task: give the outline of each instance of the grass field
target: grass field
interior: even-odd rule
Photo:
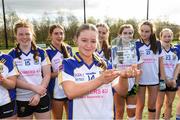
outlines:
[[[176,116],[176,107],[177,103],[179,100],[180,99],[176,96],[178,95],[176,95],[173,105],[173,108],[172,113],[173,117],[170,119],[175,120]],[[147,104],[146,106],[143,113],[143,119],[147,119],[148,112],[147,108]],[[8,53],[9,50],[0,50],[0,51],[4,53]],[[76,49],[78,48],[74,48],[74,51],[78,50]],[[164,107],[161,111],[163,111],[160,113],[164,113],[163,112]],[[126,114],[124,117],[126,118]],[[146,99],[147,101],[147,96]],[[63,116],[65,116],[64,114]]]

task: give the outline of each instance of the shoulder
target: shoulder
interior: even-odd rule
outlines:
[[[67,65],[73,66],[77,65],[77,62],[74,57],[68,57],[70,58],[65,58],[62,63],[62,64],[66,64]]]
[[[6,66],[13,67],[13,59],[10,55],[4,54],[2,54],[2,58],[4,59],[1,59],[1,63],[2,61]]]
[[[142,43],[140,39],[136,39],[138,40],[135,40],[135,44],[137,48],[138,48],[144,45],[143,41]]]
[[[39,52],[40,56],[44,56],[46,53],[47,52],[43,49],[39,47],[37,47],[37,51]]]
[[[7,53],[14,58],[16,57],[16,52],[15,48],[13,48]]]
[[[12,56],[6,54],[2,54],[2,56],[4,59],[12,61],[13,60]]]

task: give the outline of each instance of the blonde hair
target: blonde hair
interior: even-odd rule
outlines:
[[[166,31],[170,33],[173,38],[173,33],[171,29],[167,28],[164,28],[164,30],[163,28],[159,34],[159,38],[161,39],[164,32]]]

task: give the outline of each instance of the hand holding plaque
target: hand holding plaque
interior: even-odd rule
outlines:
[[[112,47],[111,51],[112,55],[112,64],[114,69],[118,70],[122,70],[128,67],[130,67],[135,64],[137,64],[138,58],[137,60],[136,49],[134,40],[125,38],[123,38],[119,36],[112,40]]]

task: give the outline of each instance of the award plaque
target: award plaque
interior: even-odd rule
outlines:
[[[125,68],[130,67],[132,65],[137,64],[138,59],[137,56],[136,51],[135,40],[119,37],[115,37],[117,38],[113,39],[111,45],[112,45],[111,52],[112,62],[113,68],[117,70],[121,70]]]

